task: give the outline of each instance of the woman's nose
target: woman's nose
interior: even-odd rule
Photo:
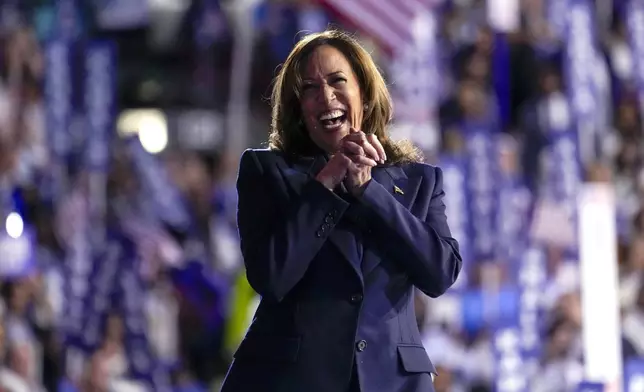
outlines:
[[[320,100],[324,103],[328,103],[333,101],[334,99],[335,101],[335,93],[332,87],[327,84],[322,84],[320,88],[320,91],[318,96]]]

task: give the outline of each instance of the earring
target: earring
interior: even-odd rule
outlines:
[[[368,104],[364,104],[363,106],[365,111],[368,110],[369,105]]]

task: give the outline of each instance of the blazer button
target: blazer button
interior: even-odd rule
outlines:
[[[355,294],[351,296],[351,303],[356,304],[362,301],[363,299],[363,295],[361,294]]]
[[[367,342],[364,340],[360,340],[357,344],[357,349],[359,352],[363,352],[366,348],[367,346]]]

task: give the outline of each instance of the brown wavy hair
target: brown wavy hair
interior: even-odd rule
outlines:
[[[274,81],[271,97],[272,117],[269,139],[269,148],[300,156],[309,156],[320,150],[310,138],[305,128],[299,100],[302,84],[302,72],[311,54],[320,46],[329,45],[340,51],[348,60],[357,78],[361,91],[363,103],[367,104],[361,129],[375,133],[385,150],[389,164],[396,164],[421,161],[422,156],[419,150],[410,142],[405,140],[395,141],[388,136],[388,127],[392,119],[393,111],[392,101],[384,79],[369,53],[360,45],[356,39],[345,33],[337,30],[329,30],[305,36],[295,46],[280,69]]]

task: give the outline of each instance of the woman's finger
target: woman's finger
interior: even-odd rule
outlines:
[[[342,139],[344,140],[348,140],[353,141],[357,143],[361,143],[365,138],[363,133],[352,128],[352,131]]]
[[[359,156],[365,155],[365,152],[362,146],[357,143],[352,141],[346,140],[342,145],[342,149],[346,154],[351,155],[361,155]]]
[[[344,141],[346,143],[352,142],[357,144],[363,148],[364,154],[376,161],[381,161],[382,159],[378,151],[369,141],[366,135],[362,132],[357,132],[345,136]]]
[[[368,136],[367,134],[367,139],[372,146],[376,149],[380,158],[381,163],[384,163],[387,159],[386,154],[384,148],[375,134],[369,134]]]
[[[377,162],[373,159],[369,157],[361,155],[348,155],[348,156],[354,164],[361,165],[363,165],[373,167],[377,166]]]
[[[362,147],[366,155],[371,158],[375,161],[381,161],[381,158],[376,148],[365,138],[363,144],[361,144]]]

